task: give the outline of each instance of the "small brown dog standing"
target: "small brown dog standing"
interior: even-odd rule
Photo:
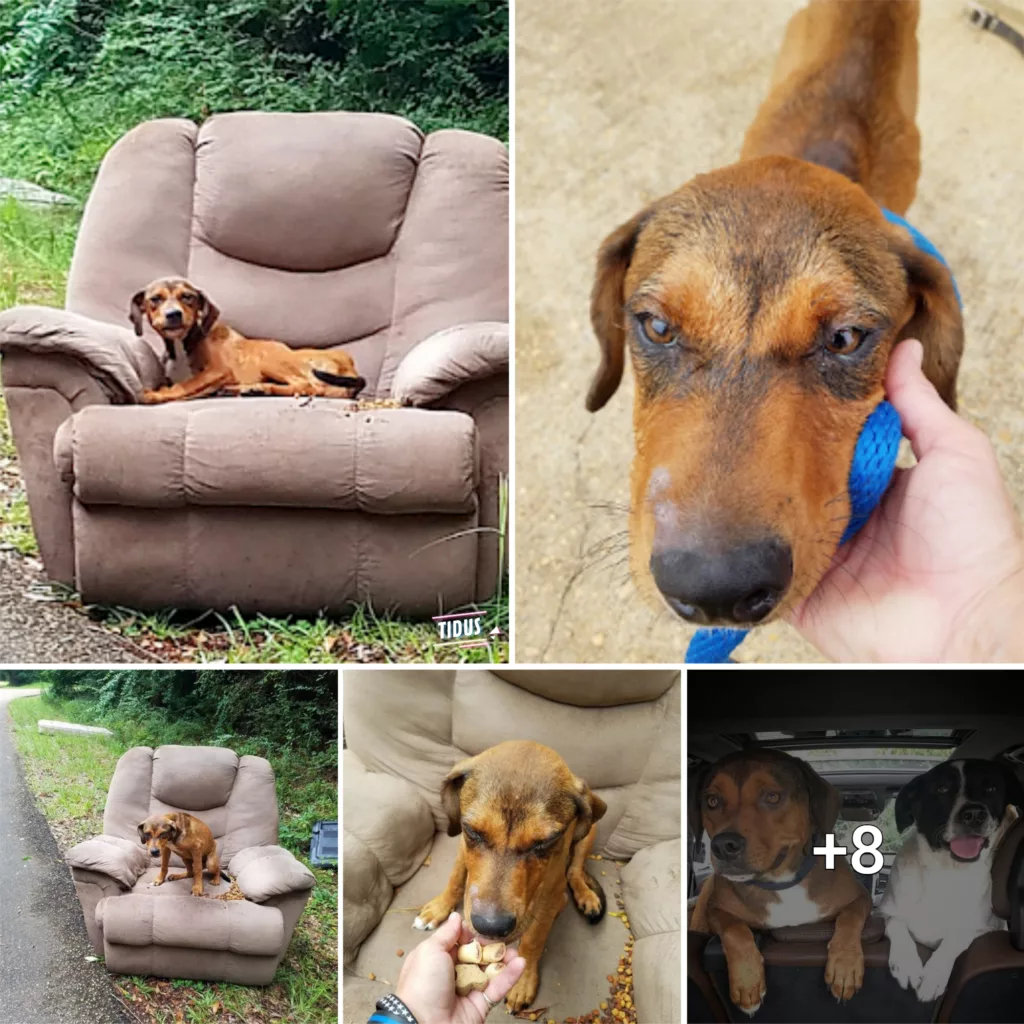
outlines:
[[[211,872],[211,885],[220,886],[220,864],[214,837],[208,826],[201,820],[185,812],[178,811],[160,815],[153,815],[138,825],[141,842],[148,847],[151,857],[160,856],[160,870],[152,884],[159,886],[165,882],[193,877],[192,895],[204,896],[203,869]],[[173,850],[182,860],[186,870],[182,873],[167,876],[170,855]]]
[[[164,341],[168,360],[174,358],[174,341],[181,341],[194,376],[178,384],[144,392],[143,398],[147,405],[201,397],[217,393],[354,398],[365,386],[365,380],[358,376],[351,355],[341,350],[293,349],[279,341],[246,338],[219,320],[219,311],[203,292],[181,277],[156,280],[133,296],[129,314],[137,335],[142,335],[144,317]]]
[[[751,930],[834,920],[834,932],[828,946],[825,980],[836,1000],[850,1000],[863,984],[864,962],[861,934],[871,910],[871,899],[845,860],[837,859],[832,870],[810,851],[835,829],[841,795],[806,763],[781,751],[754,749],[729,754],[711,766],[696,780],[690,812],[691,831],[698,838],[707,830],[715,873],[703,883],[689,928],[718,934],[727,960],[731,1002],[750,1015],[759,1008],[766,991],[764,963]]]
[[[961,315],[949,271],[883,216],[881,206],[902,215],[914,197],[918,173],[916,1],[902,0],[815,0],[790,20],[769,95],[747,133],[739,163],[698,177],[640,212],[606,238],[599,255],[590,316],[603,354],[586,403],[591,412],[604,406],[619,384],[628,343],[635,379],[630,531],[632,574],[643,592],[691,623],[747,626],[781,616],[812,592],[825,573],[850,515],[846,483],[860,427],[883,396],[888,355],[898,340],[914,336],[924,344],[924,372],[952,407],[963,338]]]
[[[445,891],[422,907],[413,927],[433,931],[464,901],[463,918],[483,939],[515,944],[528,966],[506,998],[507,1009],[514,1014],[534,1001],[539,983],[539,961],[553,922],[567,903],[567,887],[578,910],[593,924],[603,918],[607,904],[600,884],[584,868],[596,834],[595,824],[604,814],[607,806],[568,767],[556,751],[531,741],[508,741],[457,764],[446,777],[442,790],[442,803],[449,819],[448,835],[462,835],[455,864]]]

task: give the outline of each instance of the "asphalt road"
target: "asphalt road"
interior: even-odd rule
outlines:
[[[69,872],[55,842],[24,781],[11,734],[7,702],[17,697],[40,692],[36,690],[0,688],[0,1020],[5,1024],[129,1024],[102,965],[84,961],[91,952],[79,904]]]

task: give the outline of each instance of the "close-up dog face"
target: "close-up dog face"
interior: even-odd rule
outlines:
[[[1012,771],[1000,763],[982,759],[965,759],[946,762],[916,778],[900,790],[895,807],[896,826],[901,832],[914,824],[933,850],[947,850],[955,861],[976,861],[989,846],[1003,823],[1009,804],[1024,811],[1024,787]]]
[[[152,815],[137,826],[141,843],[146,846],[151,857],[155,858],[160,856],[162,846],[166,843],[175,844],[181,837],[183,829],[181,824],[174,815]]]
[[[441,799],[449,819],[448,835],[461,834],[467,871],[464,916],[480,936],[511,943],[524,933],[535,914],[534,899],[550,871],[559,872],[562,880],[556,893],[564,893],[566,869],[572,845],[586,836],[593,824],[603,816],[607,805],[571,772],[558,753],[538,743],[510,740],[456,765],[445,781]]]
[[[131,302],[130,317],[137,335],[141,336],[144,317],[162,338],[173,341],[186,338],[198,324],[203,334],[207,333],[216,322],[220,313],[203,292],[184,278],[166,278],[151,282],[146,288],[136,293]]]
[[[751,750],[727,755],[709,768],[696,784],[691,806],[691,825],[697,838],[705,829],[709,835],[712,860],[716,873],[735,881],[745,881],[765,875],[795,872],[808,851],[806,847],[814,835],[833,831],[840,804],[840,795],[805,762],[774,750]]]
[[[787,157],[762,157],[702,175],[640,213],[606,239],[599,256],[590,314],[603,356],[587,400],[591,411],[601,408],[618,386],[627,344],[635,377],[630,533],[632,572],[642,591],[690,622],[743,626],[777,617],[809,594],[824,574],[849,518],[847,479],[860,427],[883,396],[886,364],[895,341],[913,335],[925,344],[925,371],[950,405],[955,402],[955,379],[962,342],[961,318],[950,275],[940,262],[918,250],[905,232],[889,224],[863,189],[831,170]]]

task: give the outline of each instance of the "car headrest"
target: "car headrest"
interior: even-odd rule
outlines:
[[[1005,835],[997,849],[991,868],[992,886],[992,910],[1002,920],[1008,920],[1011,915],[1014,891],[1022,884],[1021,872],[1024,867],[1024,819],[1019,819]]]

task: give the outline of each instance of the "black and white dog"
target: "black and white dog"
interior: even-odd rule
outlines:
[[[1006,924],[992,913],[990,866],[999,841],[1018,816],[1016,809],[1024,807],[1024,787],[1011,770],[999,763],[978,758],[945,762],[916,778],[898,793],[895,808],[895,823],[901,832],[914,823],[895,859],[887,889],[880,906],[890,944],[889,968],[902,987],[914,989],[921,1003],[935,1000],[945,991],[954,962],[978,935],[1006,928]],[[923,965],[914,940],[935,951]]]

